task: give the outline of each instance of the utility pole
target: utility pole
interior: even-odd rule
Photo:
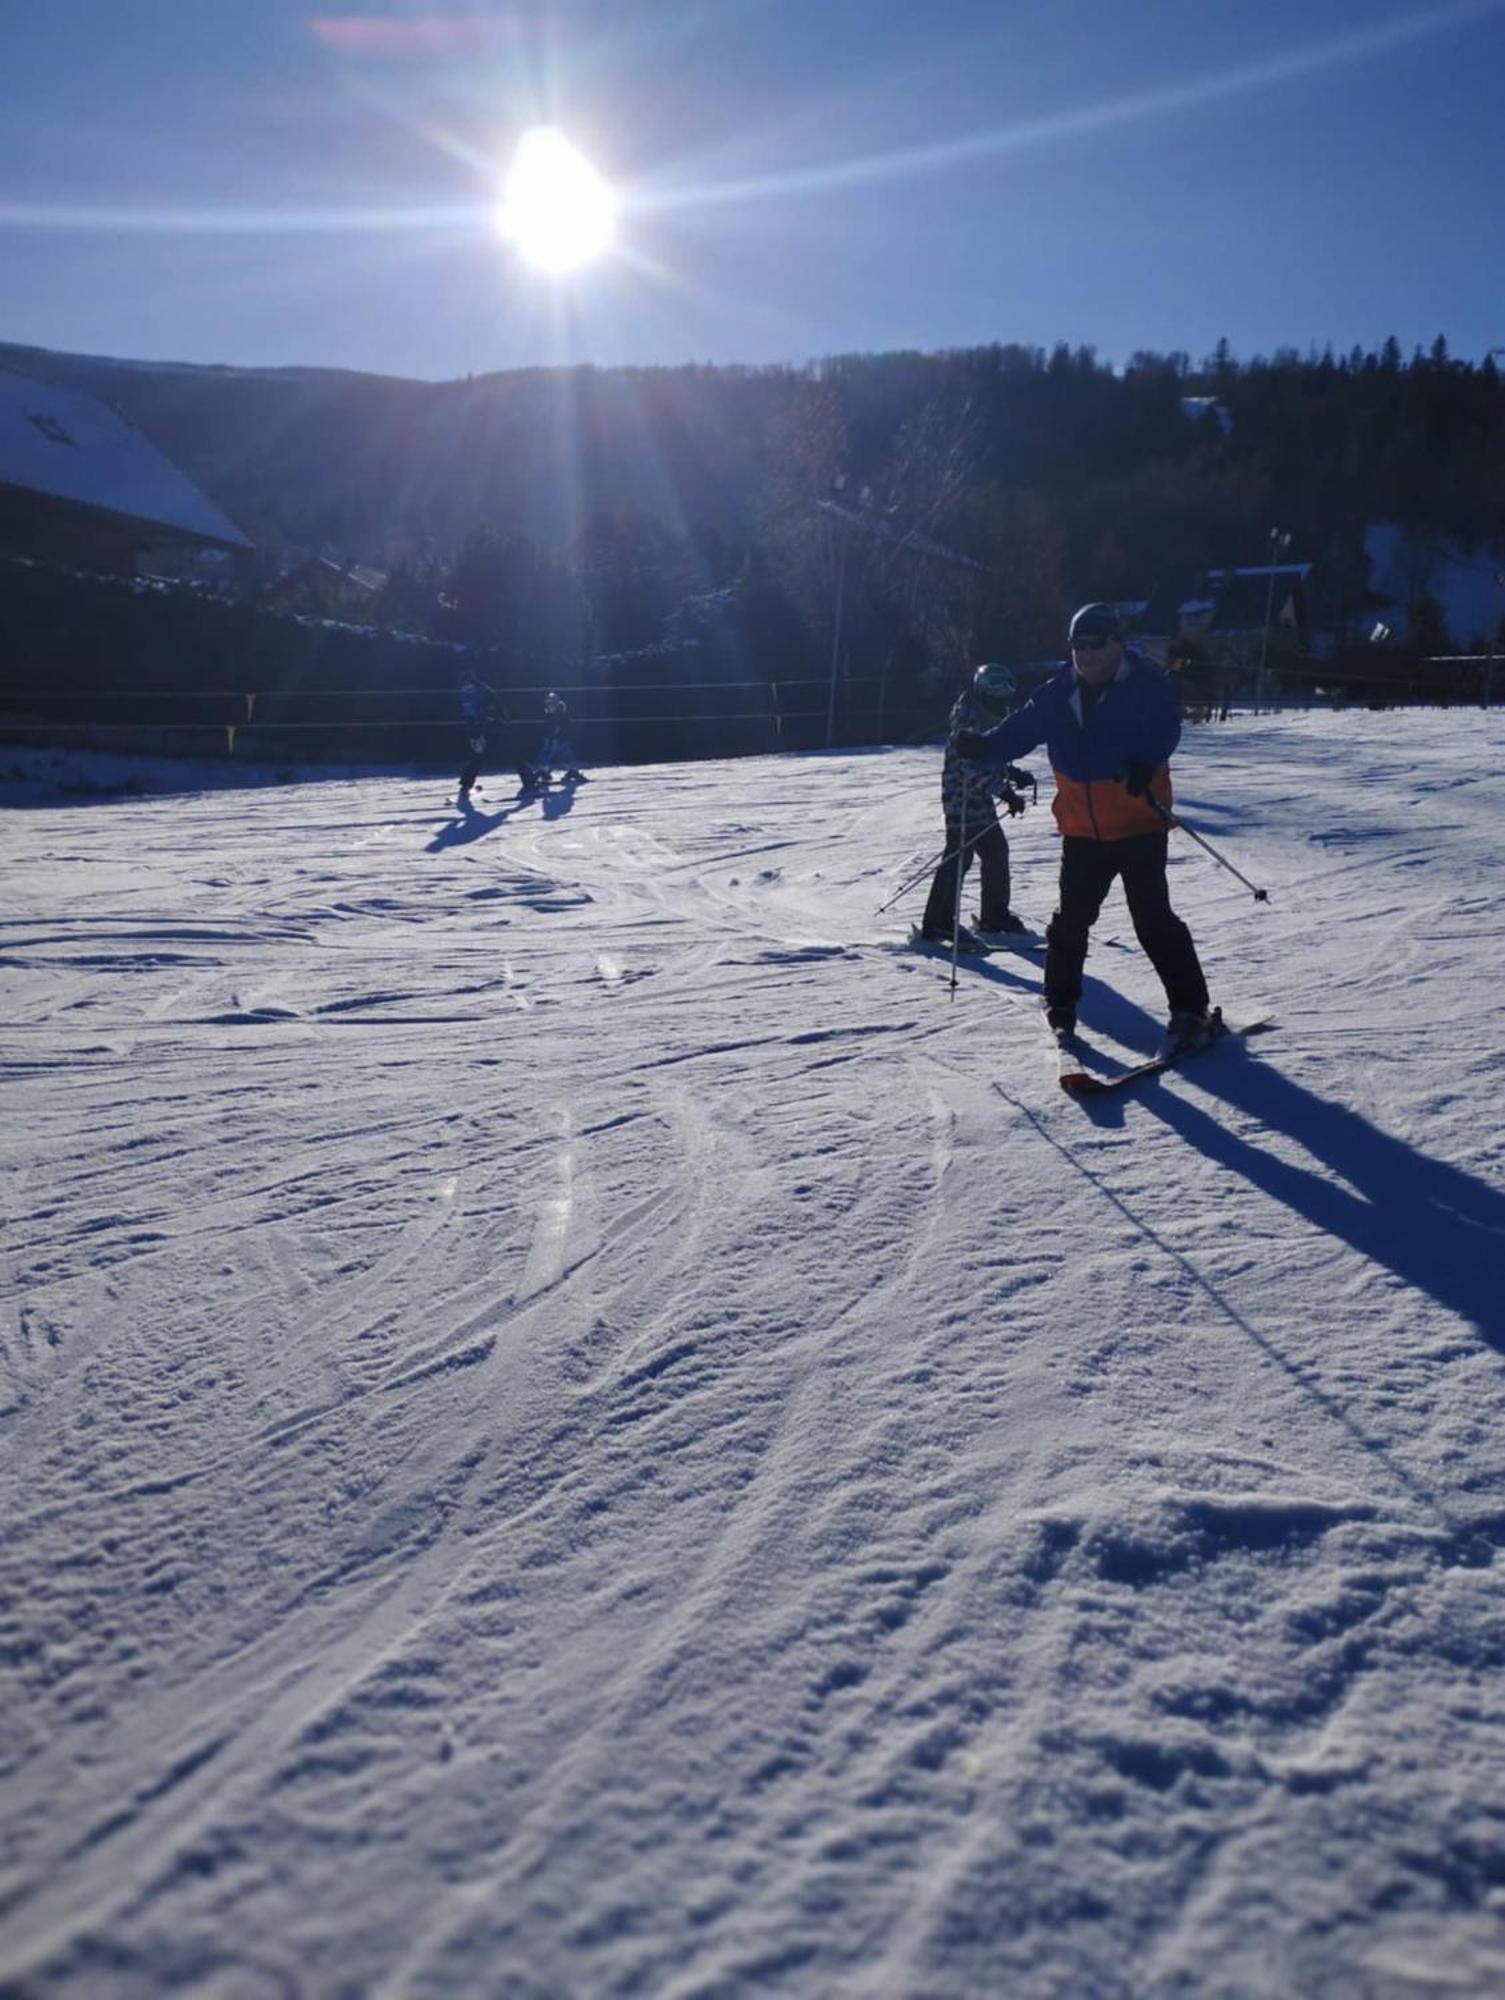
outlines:
[[[1270,561],[1267,589],[1267,598],[1257,683],[1257,705],[1263,711],[1267,698],[1267,668],[1276,568],[1279,557],[1290,546],[1291,533],[1272,528],[1269,534],[1269,547]]]
[[[844,531],[840,536],[834,611],[826,744],[828,750],[834,746],[835,719],[844,609],[844,595],[848,548],[848,539]]]

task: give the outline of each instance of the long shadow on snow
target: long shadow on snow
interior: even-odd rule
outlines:
[[[1283,1131],[1356,1189],[1339,1188],[1310,1170],[1277,1159],[1231,1132],[1181,1094],[1149,1085],[1138,1097],[1142,1104],[1206,1157],[1241,1174],[1254,1186],[1471,1322],[1489,1345],[1505,1353],[1505,1320],[1500,1272],[1505,1260],[1505,1196],[1463,1171],[1427,1157],[1344,1107],[1326,1102],[1235,1044],[1211,1052],[1177,1074],[1268,1128]],[[1453,1535],[1448,1561],[1487,1566],[1494,1547],[1505,1546],[1505,1509],[1464,1520],[1380,1440],[1367,1433],[1342,1403],[1259,1329],[1224,1292],[1117,1195],[1109,1181],[1025,1108],[1043,1135],[1137,1228],[1186,1269],[1214,1305],[1309,1394],[1420,1503],[1434,1513]],[[1080,1100],[1095,1123],[1118,1123],[1128,1108],[1120,1099]],[[1130,1005],[1142,1025],[1150,1018]]]
[[[433,852],[473,842],[483,837],[507,820],[519,809],[513,805],[491,814],[481,813],[467,803],[460,811],[460,816],[446,824],[427,845],[426,851]]]
[[[1201,1057],[1182,1072],[1186,1079],[1259,1124],[1285,1134],[1348,1184],[1342,1187],[1314,1171],[1278,1158],[1231,1131],[1179,1092],[1148,1090],[1142,1099],[1152,1113],[1211,1160],[1244,1176],[1254,1186],[1471,1322],[1490,1345],[1505,1354],[1505,1195],[1480,1180],[1397,1139],[1347,1107],[1319,1098],[1268,1062],[1248,1060],[1236,1046]]]

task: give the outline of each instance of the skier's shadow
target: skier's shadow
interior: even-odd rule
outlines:
[[[541,799],[542,817],[546,820],[555,820],[569,813],[575,803],[576,785],[566,780],[545,790]]]
[[[1038,972],[1033,979],[1014,970],[1000,961],[1011,955],[1000,952],[993,956],[965,955],[959,957],[956,984],[959,991],[975,981],[990,984],[1017,996],[1024,992],[1037,1000],[1039,993]],[[946,953],[924,954],[938,968],[947,986],[951,984],[951,965]],[[911,943],[885,944],[882,948],[901,958],[914,957],[915,949]]]
[[[481,813],[467,800],[457,811],[457,817],[444,826],[427,845],[426,851],[433,852],[471,843],[482,838],[511,817],[519,808],[515,805],[504,808],[494,813]]]
[[[1195,1059],[1179,1072],[1185,1081],[1240,1113],[1248,1126],[1288,1140],[1327,1171],[1305,1167],[1237,1133],[1199,1107],[1188,1091],[1147,1088],[1140,1097],[1147,1109],[1206,1158],[1246,1179],[1261,1192],[1471,1323],[1492,1347],[1505,1354],[1505,1193],[1462,1169],[1431,1157],[1345,1106],[1325,1100],[1284,1075],[1274,1062],[1254,1060],[1237,1043]]]

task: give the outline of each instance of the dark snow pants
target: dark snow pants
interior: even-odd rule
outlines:
[[[546,773],[556,770],[568,771],[576,769],[576,761],[569,738],[558,730],[547,735],[540,747],[535,764],[536,770]]]
[[[936,871],[922,921],[922,930],[928,935],[950,934],[955,917],[959,867],[964,878],[974,850],[978,856],[981,885],[979,927],[986,931],[1000,928],[1010,909],[1010,864],[1007,840],[994,812],[973,815],[966,829],[966,844],[963,850],[964,832],[960,818],[946,817],[946,856]]]
[[[458,781],[459,789],[462,794],[468,793],[477,780],[488,740],[484,733],[470,733],[467,738],[469,752],[461,770]]]
[[[1063,837],[1058,908],[1047,928],[1044,995],[1047,1007],[1075,1012],[1080,1000],[1089,931],[1115,878],[1121,879],[1136,936],[1161,978],[1170,1010],[1201,1010],[1208,1005],[1208,990],[1190,932],[1171,907],[1167,879],[1168,833],[1151,833],[1105,842],[1077,836]]]

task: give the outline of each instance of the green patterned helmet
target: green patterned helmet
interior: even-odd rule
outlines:
[[[1017,690],[1016,680],[1010,669],[999,663],[985,663],[977,667],[972,678],[971,692],[978,705],[988,712],[1000,716],[1005,713],[1012,702]]]

